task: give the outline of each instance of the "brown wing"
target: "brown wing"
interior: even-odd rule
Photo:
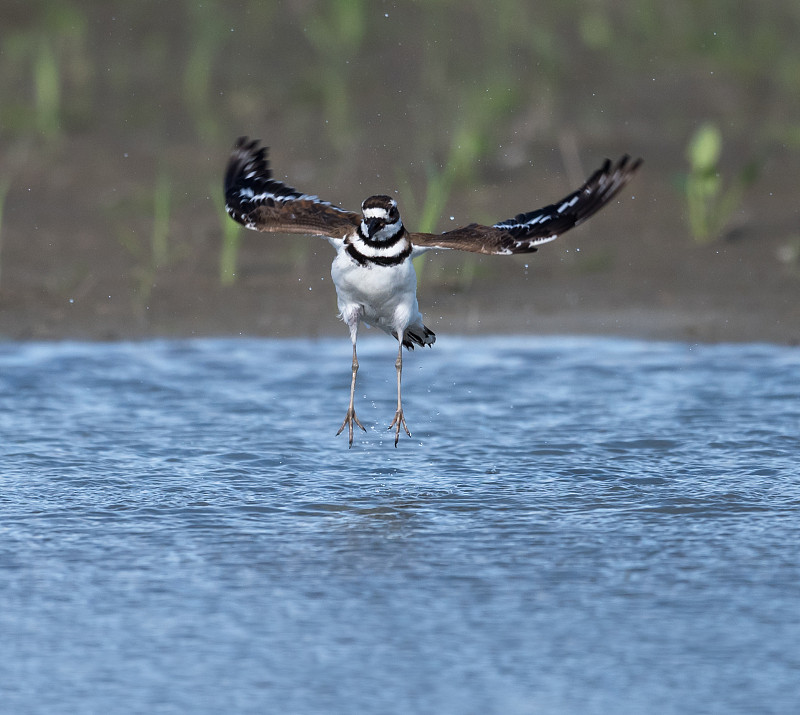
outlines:
[[[536,251],[538,246],[553,240],[563,233],[583,222],[612,200],[641,165],[641,159],[631,162],[629,156],[625,155],[613,167],[609,160],[588,179],[583,186],[560,201],[537,210],[520,214],[513,218],[488,226],[473,224],[440,234],[411,233],[410,238],[417,252],[434,249],[453,249],[490,254],[530,253]]]
[[[236,143],[230,157],[225,176],[224,187],[227,213],[235,220],[248,228],[260,231],[308,234],[340,239],[353,231],[359,224],[362,216],[339,208],[312,195],[304,194],[272,177],[267,156],[267,148],[259,146],[258,140],[249,141],[247,137],[241,137]]]

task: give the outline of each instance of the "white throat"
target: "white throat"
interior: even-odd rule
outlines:
[[[387,225],[375,233],[371,238],[372,241],[382,242],[394,239],[402,229],[402,221],[398,219],[396,222]],[[361,229],[364,236],[368,235],[368,228],[365,222],[362,220]]]

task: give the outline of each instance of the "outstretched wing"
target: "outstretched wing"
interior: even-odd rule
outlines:
[[[589,218],[615,197],[641,164],[641,159],[631,162],[629,156],[625,155],[613,166],[609,159],[587,180],[583,186],[560,201],[537,210],[520,214],[513,218],[488,226],[473,224],[440,234],[411,233],[410,237],[416,253],[438,249],[454,249],[489,254],[510,254],[535,252],[540,245],[550,241]]]
[[[322,236],[333,239],[342,239],[359,225],[362,216],[339,208],[313,195],[304,194],[272,177],[267,156],[268,148],[259,146],[258,140],[249,141],[247,137],[241,137],[236,142],[227,167],[224,183],[226,211],[232,218],[247,228],[260,231],[308,234]]]

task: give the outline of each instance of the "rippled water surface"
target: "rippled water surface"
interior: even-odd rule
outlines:
[[[278,713],[794,713],[800,698],[800,350],[762,345],[698,346],[591,339],[441,338],[434,349],[408,354],[404,378],[406,419],[413,434],[395,448],[387,430],[394,410],[394,344],[383,336],[361,342],[357,412],[369,433],[358,433],[352,450],[337,432],[346,408],[350,362],[349,341],[214,340],[112,344],[0,344],[0,711],[11,713]]]

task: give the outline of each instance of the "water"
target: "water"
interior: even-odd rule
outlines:
[[[412,434],[395,449],[386,428],[393,414],[394,346],[385,336],[362,341],[357,410],[369,433],[358,433],[352,450],[336,433],[346,409],[350,356],[349,341],[210,340],[124,344],[0,344],[0,710],[4,713],[753,713],[796,713],[800,677],[800,350],[766,345],[702,346],[589,339],[442,338],[435,348],[408,355],[405,377],[406,415]]]

